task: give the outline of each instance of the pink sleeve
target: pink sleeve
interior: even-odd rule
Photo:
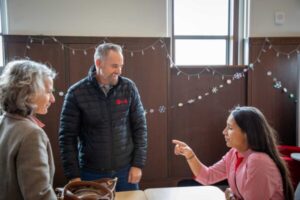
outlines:
[[[247,174],[247,178],[245,182],[243,194],[243,198],[246,200],[259,199],[263,199],[267,200],[272,199],[275,195],[275,193],[282,193],[282,185],[281,176],[277,167],[273,161],[266,155],[260,154],[249,158],[248,162]]]
[[[210,167],[208,167],[204,165],[202,165],[202,168],[199,174],[194,179],[204,185],[207,185],[212,184],[218,182],[227,178],[227,172],[226,167],[227,169],[226,163],[228,163],[227,161],[231,159],[232,150],[230,150],[223,158],[212,166]]]

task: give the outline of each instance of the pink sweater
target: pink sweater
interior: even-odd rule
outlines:
[[[235,195],[238,199],[251,200],[284,200],[283,192],[282,181],[280,173],[277,167],[271,158],[267,154],[253,151],[249,150],[243,153],[238,153],[238,157],[244,157],[238,168],[235,173],[235,164],[237,159],[236,154],[237,150],[233,148],[225,154],[221,160],[210,167],[203,165],[201,170],[199,174],[195,179],[197,181],[205,185],[214,183],[222,180],[227,179],[230,187]]]

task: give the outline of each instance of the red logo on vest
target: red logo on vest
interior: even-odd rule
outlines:
[[[122,99],[117,99],[116,102],[117,105],[126,104],[128,104],[128,100],[127,99],[121,100]]]

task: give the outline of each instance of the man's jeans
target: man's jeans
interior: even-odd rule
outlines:
[[[102,178],[113,178],[117,177],[118,179],[116,187],[116,191],[122,191],[137,190],[139,189],[139,185],[138,184],[134,184],[128,183],[128,178],[130,167],[129,165],[117,171],[107,172],[102,173],[90,172],[81,169],[81,179],[84,180],[89,181],[96,180]]]

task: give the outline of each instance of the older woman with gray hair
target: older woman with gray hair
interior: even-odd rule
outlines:
[[[6,65],[0,78],[0,108],[3,113],[0,117],[0,175],[1,179],[0,184],[0,200],[6,200],[10,199],[19,200],[23,199],[36,200],[44,200],[57,199],[54,191],[52,187],[54,172],[54,164],[52,152],[49,140],[46,134],[43,130],[43,123],[36,118],[36,114],[45,115],[48,111],[49,106],[56,101],[53,95],[53,80],[56,75],[55,71],[43,64],[28,60],[16,60],[10,62]]]

